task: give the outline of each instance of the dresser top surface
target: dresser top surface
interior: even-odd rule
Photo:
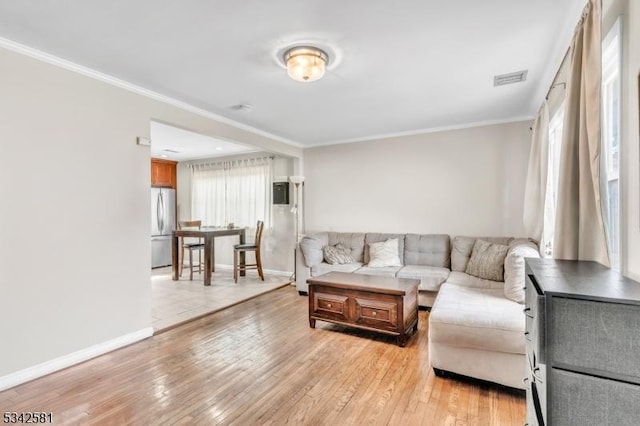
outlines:
[[[640,283],[624,276],[617,271],[607,268],[596,262],[588,261],[574,261],[566,260],[526,258],[527,274],[533,274],[536,282],[543,292],[590,300],[607,301],[632,304],[640,304]]]

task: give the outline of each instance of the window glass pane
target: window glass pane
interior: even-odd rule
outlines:
[[[611,266],[618,270],[620,266],[620,242],[619,197],[620,131],[620,28],[618,20],[603,42],[602,53],[602,151],[606,160],[605,170],[607,183],[607,228],[608,240],[611,257]]]

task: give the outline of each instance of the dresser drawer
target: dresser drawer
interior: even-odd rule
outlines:
[[[549,360],[552,365],[561,367],[570,366],[570,370],[586,372],[597,375],[613,375],[612,377],[634,382],[640,384],[640,306],[633,305],[590,301],[557,297],[552,297],[548,299],[549,307]]]
[[[395,329],[398,324],[398,315],[397,304],[394,302],[388,302],[359,298],[355,298],[355,312],[354,319],[357,324],[366,325],[370,325],[379,328]]]
[[[549,400],[552,416],[549,420],[549,424],[558,425],[570,425],[583,426],[588,425],[607,426],[635,426],[640,425],[640,386],[566,371],[553,368],[550,373],[550,382],[549,386],[550,396]]]
[[[348,297],[344,296],[322,293],[315,293],[313,303],[313,314],[325,318],[337,320],[348,320],[349,315],[348,310]]]

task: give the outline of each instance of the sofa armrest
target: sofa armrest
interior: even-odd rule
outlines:
[[[305,261],[304,256],[299,245],[296,249],[295,269],[295,273],[296,285],[297,291],[307,293],[308,291],[308,287],[307,280],[310,276],[310,267],[306,265]]]
[[[504,291],[505,296],[509,299],[522,304],[525,300],[525,264],[524,257],[540,258],[539,251],[537,244],[530,242],[523,242],[511,246],[505,258],[504,271],[504,280],[505,278]]]

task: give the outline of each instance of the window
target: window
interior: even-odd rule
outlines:
[[[271,158],[257,158],[253,159],[238,160],[204,164],[191,164],[192,178],[191,211],[192,219],[200,219],[205,226],[225,226],[232,222],[235,226],[246,227],[255,227],[258,220],[263,220],[268,228],[270,222],[271,200]]]
[[[620,20],[618,19],[603,41],[602,52],[602,152],[605,158],[605,167],[607,190],[607,228],[608,240],[611,257],[611,266],[615,269],[620,269],[620,214],[619,203],[620,175],[619,171],[620,157],[620,110],[621,106],[620,99],[621,95],[620,68]]]
[[[548,159],[547,182],[547,188],[545,198],[545,206],[543,232],[543,239],[544,255],[550,257],[553,252],[553,240],[555,217],[557,202],[558,181],[561,146],[564,116],[564,105],[561,105],[554,114],[549,123],[549,140]]]

